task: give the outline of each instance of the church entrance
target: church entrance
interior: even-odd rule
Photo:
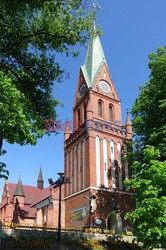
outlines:
[[[115,234],[121,234],[123,230],[122,221],[121,216],[117,213],[114,211],[113,211],[108,215],[107,220],[107,229],[110,230],[115,230]]]

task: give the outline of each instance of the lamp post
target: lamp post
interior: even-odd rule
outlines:
[[[68,176],[66,179],[67,180],[64,180],[65,174],[63,173],[58,173],[59,177],[58,182],[59,180],[59,207],[58,222],[58,241],[60,241],[61,229],[61,188],[62,184],[66,183],[70,183],[70,180]]]

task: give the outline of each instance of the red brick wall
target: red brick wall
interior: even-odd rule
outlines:
[[[118,155],[117,144],[120,143],[121,147],[121,155],[123,152],[123,147],[127,140],[126,133],[124,129],[124,124],[122,127],[121,107],[121,103],[110,75],[106,64],[104,64],[101,69],[91,89],[86,88],[85,95],[79,98],[79,90],[81,85],[85,83],[85,80],[81,70],[79,76],[76,92],[73,113],[74,122],[78,120],[78,108],[80,111],[80,118],[82,127],[80,127],[78,131],[77,128],[65,139],[65,174],[69,173],[66,166],[66,157],[67,153],[72,151],[75,146],[79,144],[79,142],[86,138],[86,188],[90,188],[86,191],[82,190],[82,193],[73,191],[65,200],[66,226],[70,226],[74,227],[88,225],[89,221],[89,215],[87,215],[86,221],[82,222],[74,223],[71,222],[71,211],[83,207],[88,204],[89,200],[82,197],[85,195],[90,196],[89,190],[99,198],[96,201],[97,207],[95,212],[91,217],[93,223],[95,218],[102,218],[102,227],[106,227],[108,215],[115,209],[112,206],[112,196],[114,195],[114,191],[112,187],[111,164],[110,140],[114,141],[114,162],[115,166],[116,188],[119,189],[119,176]],[[125,188],[123,187],[121,191],[117,191],[116,198],[117,196],[117,202],[118,212],[122,219],[125,226],[127,221],[124,221],[124,216],[127,211],[134,209],[134,202],[129,194],[125,193]],[[101,186],[100,188],[96,186],[96,136],[99,136],[100,140],[100,178]],[[103,139],[106,139],[107,143],[107,158],[106,165],[108,169],[108,189],[104,187],[104,174],[103,143]],[[84,102],[87,106],[87,117],[92,120],[92,129],[81,130],[84,128]],[[113,117],[114,123],[119,125],[119,129],[117,131],[113,128],[110,127],[109,114],[109,107],[111,103],[113,110]],[[102,80],[106,81],[110,86],[111,91],[108,93],[103,92],[99,86],[99,82]],[[100,99],[102,103],[102,117],[98,117],[98,102]],[[123,163],[121,161],[122,179],[122,183],[125,178],[125,168]],[[80,169],[71,169],[74,176],[74,171],[78,171]],[[109,128],[105,128],[107,124]],[[70,181],[74,181],[73,177]],[[77,195],[72,196],[74,193]],[[77,174],[81,174],[81,172]]]
[[[89,197],[90,195],[94,194],[96,197],[96,207],[95,212],[91,214],[91,226],[97,226],[95,223],[95,219],[101,219],[102,221],[101,227],[106,229],[107,225],[107,219],[109,215],[114,209],[112,200],[113,194],[116,198],[118,213],[121,217],[123,222],[123,227],[127,227],[128,223],[129,222],[124,219],[125,214],[129,211],[133,211],[135,207],[135,203],[133,199],[132,200],[132,195],[120,192],[109,192],[104,190],[92,190],[91,188],[90,192],[88,191],[83,192],[74,196],[70,198],[66,199],[65,203],[66,205],[66,227],[84,227],[89,226],[89,211],[87,212],[87,216],[85,221],[83,222],[72,223],[71,212],[76,209],[86,206],[88,207],[89,205],[89,201],[85,196]]]

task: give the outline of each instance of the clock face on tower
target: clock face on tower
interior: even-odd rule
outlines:
[[[80,88],[79,92],[79,96],[82,97],[85,91],[85,84],[83,84]]]
[[[106,93],[109,93],[110,91],[110,87],[108,83],[105,81],[103,80],[99,82],[99,85],[100,89]]]

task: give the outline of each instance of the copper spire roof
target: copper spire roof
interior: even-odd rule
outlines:
[[[92,36],[90,40],[88,49],[85,61],[85,63],[81,68],[85,78],[88,87],[92,87],[96,78],[96,77],[104,62],[106,63],[105,55],[104,54],[101,43],[99,37],[100,36]]]

